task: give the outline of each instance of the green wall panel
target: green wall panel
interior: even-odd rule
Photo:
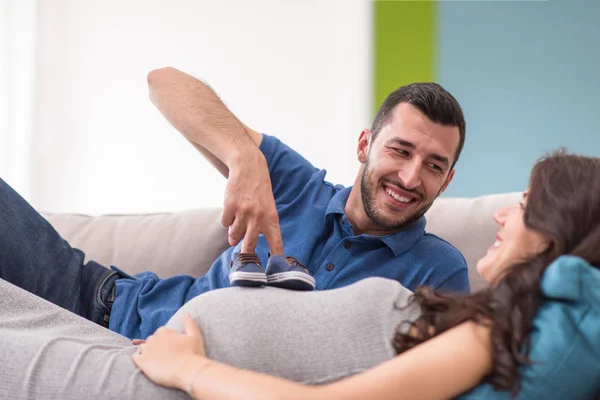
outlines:
[[[436,76],[436,28],[437,1],[373,1],[374,25],[374,67],[373,87],[374,113],[377,110],[387,95],[399,87],[408,83],[424,81],[434,81]]]

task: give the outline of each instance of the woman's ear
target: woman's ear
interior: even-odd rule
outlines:
[[[371,138],[371,133],[368,129],[364,129],[361,133],[358,140],[357,153],[357,157],[360,163],[365,163],[367,159]]]
[[[533,251],[533,255],[538,255],[545,252],[549,249],[552,244],[551,238],[540,232],[534,231],[535,236],[533,239],[533,245],[529,251]]]
[[[552,243],[552,240],[548,237],[546,235],[542,235],[542,240],[540,243],[539,253],[546,252],[551,245]]]

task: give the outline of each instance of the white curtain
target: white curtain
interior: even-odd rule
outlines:
[[[96,214],[169,211],[221,205],[226,182],[165,120],[148,99],[146,76],[151,69],[171,65],[209,82],[235,114],[249,126],[277,136],[302,153],[317,166],[328,170],[328,178],[336,183],[352,184],[356,166],[354,147],[360,131],[370,124],[370,8],[368,0],[283,1],[279,0],[177,0],[2,0],[2,95],[1,175],[40,211]]]
[[[32,158],[32,141],[34,126],[35,69],[37,25],[36,0],[0,0],[0,70],[0,175],[26,198],[31,198]]]

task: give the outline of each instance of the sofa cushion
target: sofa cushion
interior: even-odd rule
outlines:
[[[466,259],[469,270],[469,276],[472,292],[486,286],[486,282],[476,270],[476,264],[486,253],[495,240],[499,228],[493,219],[493,214],[504,207],[516,204],[523,197],[521,192],[490,195],[473,198],[441,198],[437,200],[426,214],[427,220],[426,230],[448,241],[460,251]]]
[[[522,388],[517,399],[558,399],[583,400],[592,399],[600,388],[600,290],[600,269],[591,266],[582,259],[571,256],[563,256],[550,265],[544,274],[541,284],[545,300],[534,320],[529,358],[533,361],[532,365],[521,369],[522,377]],[[482,384],[460,399],[512,399],[509,392],[497,392],[488,384]]]
[[[176,213],[92,216],[65,214],[48,214],[44,215],[61,235],[74,247],[81,249],[86,253],[86,260],[94,260],[106,266],[115,265],[127,272],[133,274],[149,270],[155,272],[160,278],[179,274],[202,276],[222,252],[228,247],[226,230],[220,223],[221,209],[211,208]]]

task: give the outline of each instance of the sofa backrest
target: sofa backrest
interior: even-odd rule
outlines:
[[[513,205],[518,203],[522,196],[521,192],[483,196],[474,198],[444,198],[438,199],[427,213],[427,231],[433,233],[446,240],[460,250],[467,262],[469,269],[469,275],[472,291],[485,287],[486,283],[476,269],[476,264],[486,253],[488,249],[494,242],[499,229],[493,218],[494,213],[504,207]]]
[[[45,216],[56,229],[71,245],[85,251],[87,259],[93,259],[105,265],[116,265],[131,274],[150,270],[163,277],[181,274],[200,276],[206,272],[214,260],[228,247],[226,231],[220,224],[220,208],[187,211],[179,213],[91,216],[67,214],[46,214]],[[472,289],[476,290],[486,285],[475,269],[477,261],[493,242],[498,229],[492,218],[493,213],[504,206],[516,203],[520,197],[520,193],[509,193],[475,198],[442,198],[437,200],[427,214],[427,231],[442,237],[460,250],[468,263]]]
[[[86,260],[94,260],[106,266],[115,265],[127,272],[133,274],[149,270],[155,272],[160,278],[181,274],[196,276],[201,276],[207,271],[215,259],[228,247],[227,238],[227,230],[220,224],[221,208],[207,208],[176,213],[89,216],[69,214],[48,214],[44,215],[55,228],[72,246],[80,249],[86,253]]]

